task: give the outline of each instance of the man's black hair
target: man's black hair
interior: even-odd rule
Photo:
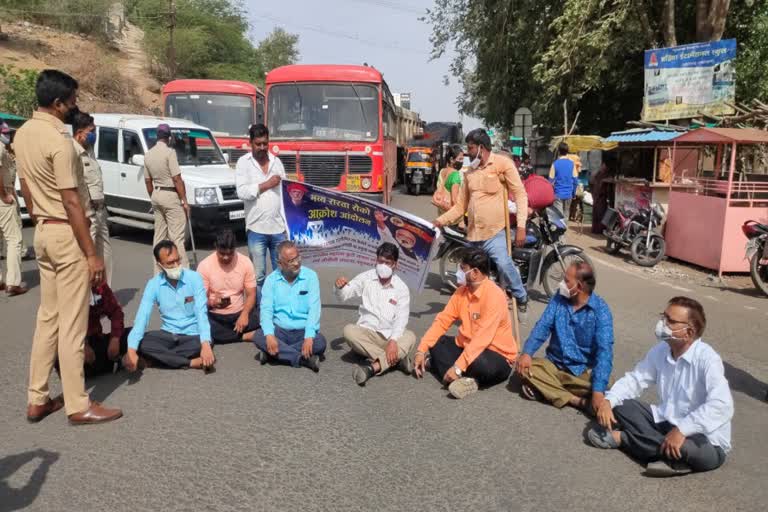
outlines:
[[[563,142],[561,142],[558,146],[558,151],[560,155],[567,155],[569,152],[569,147],[567,143]]]
[[[486,252],[478,248],[471,248],[466,250],[462,256],[461,263],[473,268],[478,269],[483,275],[488,276],[490,273],[490,260]]]
[[[153,253],[156,261],[160,263],[160,255],[162,251],[167,251],[171,252],[175,249],[177,249],[176,245],[173,241],[169,240],[161,240],[153,249]]]
[[[252,143],[252,141],[257,138],[269,137],[269,131],[267,127],[262,123],[258,123],[250,126],[249,131],[249,139]]]
[[[473,144],[484,147],[490,151],[492,148],[491,140],[490,137],[485,130],[481,128],[477,128],[469,132],[464,140],[468,144]]]
[[[214,244],[215,249],[219,250],[226,251],[234,250],[236,246],[236,237],[232,230],[228,229],[225,229],[218,232]]]
[[[382,257],[393,260],[393,261],[397,262],[399,258],[399,250],[397,246],[389,242],[383,242],[377,249],[376,254],[377,258]]]
[[[593,293],[596,286],[596,280],[594,271],[591,265],[583,261],[572,263],[576,271],[576,277],[579,282],[583,283],[589,294]]]
[[[87,113],[82,111],[80,111],[75,114],[72,124],[73,135],[77,133],[80,130],[85,129],[93,125],[95,121],[93,117]]]
[[[71,98],[75,93],[79,87],[78,82],[69,75],[60,71],[51,69],[43,70],[38,76],[36,82],[35,91],[38,105],[42,107],[51,107],[56,99],[58,99],[63,102]]]

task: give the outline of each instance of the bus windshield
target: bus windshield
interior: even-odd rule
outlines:
[[[206,130],[197,129],[173,128],[172,126],[170,145],[176,152],[179,165],[184,166],[194,166],[218,164],[226,164],[224,158],[219,148],[216,144],[210,132]],[[147,145],[150,150],[157,143],[157,132],[156,128],[143,129]]]
[[[169,95],[166,99],[165,111],[166,116],[190,120],[195,123],[208,128],[213,132],[214,136],[247,137],[249,127],[254,121],[254,109],[253,100],[250,96],[223,94],[201,94],[185,93]]]
[[[378,139],[379,113],[379,100],[378,89],[375,85],[355,84],[284,84],[272,86],[268,94],[268,120],[270,131],[270,139],[332,140],[345,141],[373,141]]]

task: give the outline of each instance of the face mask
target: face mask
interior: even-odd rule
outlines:
[[[470,162],[470,166],[472,169],[476,169],[480,166],[481,162],[481,152],[479,148],[476,157]]]
[[[565,281],[564,280],[559,283],[559,290],[558,290],[560,295],[567,299],[571,299],[571,291],[572,291],[567,285]],[[575,286],[574,289],[576,288]]]
[[[95,145],[96,141],[96,136],[95,132],[91,131],[86,135],[85,142],[87,146],[92,147]]]
[[[673,341],[678,341],[681,339],[674,336],[673,333],[677,332],[686,328],[678,329],[677,331],[673,331],[666,323],[662,318],[657,323],[655,329],[655,334],[656,338],[660,341],[668,342]]]
[[[458,161],[453,163],[453,168],[456,170],[461,170],[463,167],[463,162],[460,162]]]
[[[388,279],[392,276],[394,271],[389,265],[383,264],[377,264],[375,268],[377,274],[379,278],[384,279]]]
[[[459,286],[463,286],[467,284],[466,280],[466,276],[465,272],[460,268],[462,267],[458,267],[456,271],[456,279],[457,283]]]
[[[176,281],[180,279],[182,272],[182,268],[180,265],[172,268],[163,268],[167,279]]]

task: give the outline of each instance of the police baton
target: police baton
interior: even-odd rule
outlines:
[[[191,270],[196,270],[198,264],[198,260],[196,250],[196,245],[194,235],[193,227],[191,221],[191,217],[185,208],[185,212],[187,217],[187,227],[189,232],[192,249],[192,257],[188,258]]]

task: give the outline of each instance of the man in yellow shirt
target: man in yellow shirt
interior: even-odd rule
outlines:
[[[417,378],[421,378],[427,369],[431,370],[446,384],[451,395],[459,399],[464,398],[477,391],[479,387],[489,387],[507,380],[518,352],[517,343],[512,333],[510,314],[506,306],[505,293],[489,278],[490,264],[488,255],[478,247],[466,251],[462,258],[457,275],[460,284],[443,311],[439,313],[418,346],[414,361],[414,365]],[[455,338],[444,335],[457,320],[461,323]]]

